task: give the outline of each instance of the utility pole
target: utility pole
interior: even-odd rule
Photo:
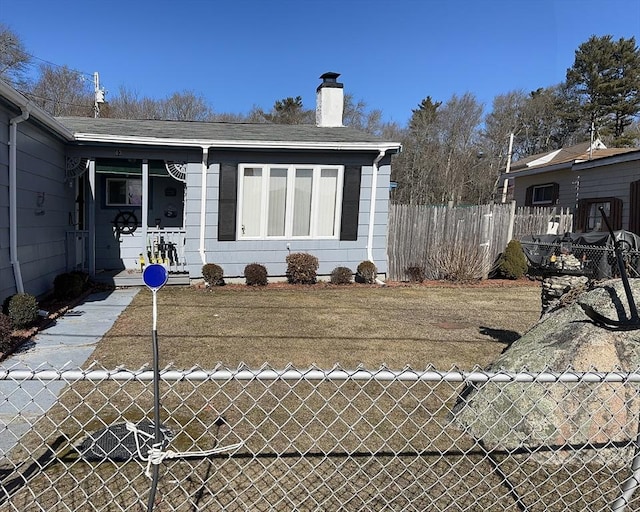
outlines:
[[[511,133],[509,139],[509,143],[507,159],[505,174],[508,174],[510,171],[512,157],[513,143],[514,139],[514,135],[515,134]],[[503,184],[503,188],[501,202],[505,203],[507,198],[508,186],[509,179],[505,176]]]
[[[99,80],[99,76],[98,72],[94,72],[94,117],[97,118],[100,116],[100,105],[105,102],[105,92],[103,88],[100,88]]]

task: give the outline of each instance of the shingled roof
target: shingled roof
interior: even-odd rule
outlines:
[[[368,133],[348,127],[318,127],[314,125],[296,125],[183,121],[114,119],[103,118],[57,117],[57,121],[73,132],[76,140],[102,142],[132,142],[180,145],[181,140],[185,145],[236,146],[266,146],[280,147],[303,146],[338,147],[348,149],[375,149],[382,147],[389,149],[399,149],[400,143],[389,142]]]
[[[622,154],[639,150],[636,148],[608,148],[597,139],[593,144],[586,142],[580,143],[569,147],[530,156],[512,163],[511,172],[515,173],[529,170],[566,164],[569,166],[574,164]]]

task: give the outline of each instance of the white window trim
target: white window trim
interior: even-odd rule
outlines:
[[[554,185],[552,184],[544,184],[542,185],[534,185],[532,191],[532,205],[546,205],[553,204],[553,189]],[[551,188],[552,194],[551,193],[552,197],[550,200],[536,201],[535,199],[536,191],[538,189],[544,189],[546,188]]]
[[[236,240],[277,240],[294,239],[298,240],[305,239],[340,239],[344,169],[344,165],[300,164],[274,164],[244,163],[238,165],[237,229]],[[268,182],[266,178],[269,174],[270,169],[287,169],[287,195],[285,201],[286,206],[285,225],[285,234],[281,236],[267,236]],[[243,233],[242,217],[244,194],[244,171],[248,168],[262,168],[262,176],[261,199],[262,211],[259,236],[248,236]],[[313,169],[313,177],[310,228],[310,235],[300,236],[293,236],[293,213],[294,194],[290,192],[294,189],[295,169]],[[337,175],[334,224],[333,235],[327,236],[316,235],[318,228],[318,218],[320,207],[318,189],[322,169],[337,170]]]

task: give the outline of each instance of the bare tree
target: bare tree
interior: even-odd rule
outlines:
[[[121,85],[117,95],[112,99],[110,99],[102,109],[101,116],[103,117],[127,119],[142,119],[149,118],[145,113],[144,102],[139,96],[137,92],[131,90]],[[150,110],[153,112],[155,107]]]
[[[394,194],[394,200],[401,203],[410,204],[431,204],[436,202],[432,185],[433,178],[435,174],[437,151],[437,129],[436,124],[438,112],[441,102],[434,102],[429,95],[413,110],[408,129],[404,132],[402,153],[395,157],[392,169],[392,177],[397,183],[397,188]]]
[[[581,141],[588,137],[587,133],[579,130],[578,109],[576,105],[577,97],[562,83],[555,86],[538,89],[528,94],[521,90],[512,91],[495,97],[492,105],[492,109],[486,117],[481,141],[485,164],[498,179],[500,171],[505,169],[508,157],[508,143],[511,133],[514,137],[511,157],[514,161],[532,155],[561,148]]]
[[[40,76],[30,89],[27,95],[33,102],[54,116],[77,116],[92,117],[94,112],[94,99],[92,91],[92,81],[80,73],[65,66],[55,67],[49,64],[40,66]]]
[[[251,114],[233,113],[217,113],[213,115],[213,120],[216,122],[239,123],[246,123],[251,122],[250,119]]]
[[[434,102],[431,97],[425,98],[413,113],[403,140],[403,153],[394,159],[393,177],[399,184],[393,198],[399,202],[414,204],[475,203],[488,195],[486,191],[492,187],[492,178],[486,175],[485,168],[479,157],[482,153],[479,138],[479,127],[482,120],[482,107],[471,93],[459,97],[455,95],[444,105],[440,102]]]
[[[480,124],[482,120],[482,106],[471,93],[466,93],[460,97],[453,95],[440,112],[438,117],[440,150],[440,174],[441,202],[468,203],[475,203],[477,198],[477,189],[482,181],[480,169],[476,164],[480,149],[478,137]]]
[[[356,101],[351,93],[344,94],[344,101],[343,124],[375,135],[380,135],[382,130],[382,111],[378,109],[368,110],[366,102],[362,100]]]
[[[203,96],[197,95],[191,91],[185,91],[182,93],[175,93],[166,99],[160,102],[160,109],[162,117],[168,120],[191,121],[210,121],[213,117],[213,112],[211,108],[207,103]]]
[[[31,63],[31,58],[25,49],[22,40],[6,25],[0,22],[0,78],[8,82],[18,89],[24,89],[26,85],[27,81],[26,75]]]
[[[138,93],[121,86],[117,95],[103,109],[103,117],[130,119],[180,120],[185,121],[211,121],[214,117],[213,110],[202,96],[197,95],[193,92],[187,91],[180,93],[175,93],[165,99],[156,100],[148,97],[141,97]]]

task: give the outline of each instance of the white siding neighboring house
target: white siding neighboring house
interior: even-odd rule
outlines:
[[[615,230],[623,229],[640,234],[640,148],[608,148],[597,139],[593,144],[584,143],[554,151],[529,157],[513,163],[509,174],[503,173],[502,178],[510,180],[510,187],[517,206],[554,206],[573,209],[574,214],[574,232],[602,231],[606,229],[602,222],[599,207],[603,206]]]
[[[245,265],[256,262],[266,266],[270,276],[284,276],[286,255],[292,252],[309,252],[319,258],[321,276],[329,274],[337,265],[354,269],[363,260],[373,260],[381,274],[387,273],[386,242],[391,155],[400,150],[400,145],[341,125],[343,90],[336,73],[325,73],[318,89],[317,125],[248,124],[79,118],[51,118],[41,111],[17,125],[24,140],[18,140],[18,195],[35,186],[36,197],[56,198],[56,216],[46,217],[46,233],[57,233],[55,242],[46,246],[55,256],[32,250],[22,242],[28,237],[42,238],[33,229],[33,218],[12,227],[4,214],[15,202],[3,190],[9,188],[5,172],[0,179],[0,209],[3,213],[0,235],[1,299],[23,288],[36,295],[51,288],[54,275],[78,267],[93,275],[103,270],[134,271],[151,262],[163,262],[171,272],[197,280],[205,263],[221,264],[227,277],[242,277]],[[37,262],[39,287],[29,287],[15,270],[8,248],[9,232],[17,235],[19,259]],[[0,83],[0,121],[6,127],[28,101],[4,83]],[[28,176],[32,168],[38,170],[38,182]],[[38,143],[33,143],[34,135],[25,135],[33,131],[40,133]],[[0,158],[0,167],[4,165],[8,150]]]

